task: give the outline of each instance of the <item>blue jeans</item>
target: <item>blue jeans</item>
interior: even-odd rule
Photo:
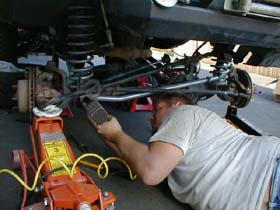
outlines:
[[[272,178],[271,188],[269,202],[269,210],[280,210],[280,158],[277,158],[276,165],[274,169],[273,175]]]

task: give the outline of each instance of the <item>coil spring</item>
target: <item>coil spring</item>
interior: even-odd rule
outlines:
[[[228,69],[232,66],[231,62],[223,61],[224,60],[220,60],[214,65],[211,66],[215,68],[216,68],[217,71],[224,71]]]
[[[215,76],[219,76],[221,79],[220,83],[221,85],[225,84],[228,77],[228,73],[233,70],[233,64],[232,66],[231,62],[223,61],[224,60],[220,60],[215,64],[217,65],[210,65],[216,69],[213,71],[213,75]]]
[[[94,12],[93,7],[87,6],[69,6],[68,9],[68,15],[67,54],[67,64],[70,72],[69,79],[75,83],[71,87],[77,87],[81,85],[83,81],[87,80],[93,77],[93,70],[92,72],[93,64],[92,62],[94,50],[94,31],[95,27],[94,20]]]

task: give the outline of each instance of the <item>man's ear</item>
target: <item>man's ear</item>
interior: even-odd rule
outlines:
[[[180,106],[184,104],[182,101],[177,101],[174,103],[174,107],[176,107]]]

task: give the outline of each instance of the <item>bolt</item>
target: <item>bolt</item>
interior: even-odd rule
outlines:
[[[107,210],[114,210],[115,209],[114,204],[115,203],[111,203],[108,207]]]
[[[104,191],[103,194],[104,197],[108,197],[109,195],[110,194],[106,191]]]
[[[28,210],[33,210],[33,208],[32,207],[28,207]]]
[[[91,210],[91,206],[87,203],[84,203],[80,205],[79,210]]]
[[[39,185],[41,186],[36,187],[34,190],[35,193],[41,192],[44,188],[43,185]]]
[[[18,85],[15,84],[13,85],[12,86],[13,89],[17,89]]]
[[[49,199],[45,197],[43,200],[43,202],[44,206],[48,206],[49,204]]]

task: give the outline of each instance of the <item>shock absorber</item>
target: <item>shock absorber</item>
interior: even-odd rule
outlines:
[[[69,79],[73,81],[72,88],[80,89],[85,81],[93,77],[93,70],[92,72],[93,65],[92,61],[94,52],[94,36],[95,32],[94,15],[94,9],[92,6],[82,5],[72,5],[68,7],[68,17],[67,52],[67,63],[69,70]]]

